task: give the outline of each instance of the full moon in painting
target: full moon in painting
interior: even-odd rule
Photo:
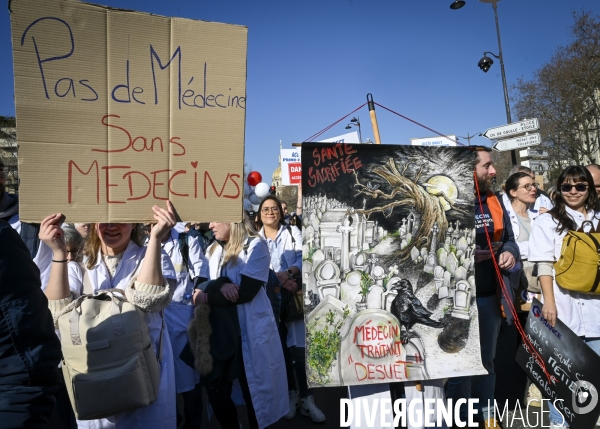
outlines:
[[[427,182],[427,191],[431,194],[435,195],[439,193],[443,192],[445,196],[438,196],[442,207],[446,211],[451,210],[451,205],[448,203],[453,203],[457,199],[458,195],[458,191],[456,186],[452,180],[448,176],[438,175],[430,178]]]

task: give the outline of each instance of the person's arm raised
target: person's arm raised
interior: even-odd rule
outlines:
[[[63,233],[61,226],[64,217],[59,213],[48,216],[42,222],[40,226],[39,238],[51,249],[53,253],[52,262],[48,284],[45,294],[49,301],[53,301],[62,300],[70,297],[71,293],[68,281],[68,267],[66,247],[63,241]]]
[[[153,206],[154,217],[157,221],[151,231],[144,260],[137,278],[138,282],[150,285],[164,285],[164,279],[162,271],[161,256],[161,241],[165,234],[169,233],[171,229],[175,226],[177,215],[173,204],[167,200],[166,209],[157,206]]]

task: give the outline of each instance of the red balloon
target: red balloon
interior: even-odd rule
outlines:
[[[260,173],[256,171],[253,171],[248,174],[247,181],[250,186],[255,186],[260,183],[262,182],[262,177]]]

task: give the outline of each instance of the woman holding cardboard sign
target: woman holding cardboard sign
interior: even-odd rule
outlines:
[[[85,270],[80,278],[68,278],[66,249],[62,239],[61,214],[47,216],[41,224],[40,239],[49,246],[53,253],[50,277],[45,293],[56,322],[61,315],[69,313],[71,309],[82,303],[77,297],[85,292],[95,295],[109,289],[119,289],[124,291],[127,301],[144,312],[152,348],[150,358],[158,357],[159,368],[156,362],[140,361],[133,371],[140,366],[153,365],[159,373],[158,389],[147,396],[155,395],[155,401],[149,405],[116,414],[108,417],[89,420],[78,420],[79,428],[132,428],[137,427],[172,428],[176,426],[175,386],[172,353],[168,333],[164,326],[162,311],[169,304],[174,288],[176,275],[170,259],[161,249],[161,239],[175,224],[176,213],[172,204],[167,200],[167,208],[153,207],[154,217],[158,222],[152,230],[147,247],[142,246],[139,224],[98,223],[92,225],[86,245]],[[115,391],[128,391],[131,385],[120,385],[126,370],[114,375],[114,384],[108,386]],[[110,392],[96,392],[93,398],[82,398],[88,401],[109,401]],[[130,326],[115,326],[115,332],[127,338]],[[89,354],[102,346],[97,342],[86,345]],[[114,324],[122,319],[124,313],[114,315],[111,313],[110,321]],[[81,310],[80,327],[93,322],[84,319],[84,314]],[[89,332],[84,345],[100,332]],[[116,308],[123,310],[126,306],[121,301]],[[83,305],[70,315],[83,309]],[[83,395],[80,389],[75,395]],[[63,349],[67,339],[63,338]],[[89,370],[94,369],[88,362]],[[91,350],[90,344],[96,344]]]
[[[531,231],[529,250],[529,261],[538,262],[538,276],[541,286],[544,302],[541,315],[554,327],[558,318],[580,337],[600,356],[600,295],[586,294],[573,291],[568,284],[562,282],[562,287],[557,283],[555,263],[565,257],[568,244],[565,240],[567,233],[582,229],[586,232],[597,229],[600,217],[600,203],[597,196],[591,174],[583,166],[570,166],[565,169],[558,178],[555,207],[538,217]],[[550,409],[550,424],[555,427],[567,427],[568,423],[551,404]],[[577,274],[581,283],[588,274],[590,270],[581,270]],[[594,265],[591,274],[595,275],[597,266]],[[567,244],[565,249],[562,244]]]

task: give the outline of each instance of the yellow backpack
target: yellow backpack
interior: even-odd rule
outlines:
[[[591,221],[584,221],[581,227],[576,231],[569,231],[563,241],[560,258],[554,265],[555,271],[555,279],[558,285],[563,288],[568,290],[586,294],[593,294],[600,295],[600,232],[596,231]],[[584,232],[585,226],[590,226],[589,232]]]

